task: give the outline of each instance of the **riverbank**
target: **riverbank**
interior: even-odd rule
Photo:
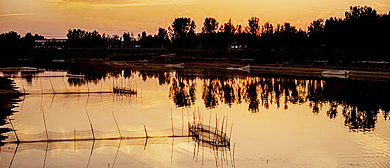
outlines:
[[[189,74],[205,75],[209,74],[218,75],[218,74],[225,75],[242,73],[248,75],[278,76],[306,78],[324,78],[323,72],[329,70],[337,70],[348,71],[348,75],[345,78],[356,80],[390,80],[390,62],[379,60],[344,60],[340,59],[326,60],[320,58],[303,60],[299,59],[295,60],[290,60],[285,58],[278,60],[274,59],[269,59],[264,56],[255,57],[251,56],[243,57],[212,57],[200,56],[201,53],[192,52],[192,54],[186,55],[177,54],[173,50],[163,49],[119,49],[107,51],[91,50],[60,50],[34,51],[23,57],[0,57],[3,61],[0,62],[0,67],[19,66],[28,66],[51,69],[88,69],[92,69],[106,69],[129,68],[141,71],[170,71],[174,69],[178,69],[182,72]],[[243,71],[239,68],[250,65],[250,68]],[[40,51],[45,54],[39,55]]]

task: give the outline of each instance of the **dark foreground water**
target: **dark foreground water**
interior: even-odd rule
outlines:
[[[390,167],[390,123],[389,119],[390,103],[390,92],[389,83],[385,81],[356,81],[334,78],[299,79],[256,75],[248,73],[221,73],[215,72],[193,73],[184,73],[179,70],[165,71],[146,71],[117,70],[99,74],[78,72],[79,76],[65,76],[70,72],[64,71],[47,71],[21,78],[16,74],[11,75],[19,90],[31,94],[19,97],[23,100],[15,104],[15,113],[4,120],[2,127],[16,130],[5,133],[0,155],[0,167],[327,167]],[[193,121],[194,117],[205,125],[221,127],[224,122],[224,130],[230,138],[230,147],[216,147],[186,136],[188,132],[188,123]],[[97,92],[112,91],[113,86],[119,86],[137,89],[138,95],[129,95],[109,93],[72,94],[49,94],[68,92]],[[149,136],[166,136],[175,135],[180,137],[145,138],[145,127]],[[100,140],[123,136],[134,139]],[[27,143],[12,143],[18,140]],[[52,142],[39,142],[51,139]]]

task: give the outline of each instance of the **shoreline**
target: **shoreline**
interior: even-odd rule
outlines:
[[[217,74],[219,72],[226,75],[235,74],[246,74],[250,76],[256,75],[273,76],[293,77],[304,78],[325,78],[322,72],[330,70],[343,70],[348,71],[349,76],[345,79],[358,80],[381,80],[390,81],[390,62],[369,60],[371,61],[341,61],[343,60],[336,61],[315,59],[311,60],[300,60],[278,61],[261,61],[261,59],[248,58],[240,57],[242,58],[216,57],[182,56],[171,53],[166,50],[165,53],[153,54],[148,51],[132,54],[140,54],[137,56],[115,54],[110,56],[98,57],[79,57],[73,56],[68,58],[54,55],[44,57],[44,56],[38,58],[29,56],[23,57],[16,57],[11,60],[6,60],[0,64],[0,67],[7,67],[28,66],[40,68],[56,68],[61,67],[65,69],[72,68],[86,68],[99,66],[99,68],[130,68],[135,70],[150,71],[170,71],[174,69],[180,69],[181,72],[189,73],[195,73],[199,75],[210,74]],[[249,72],[239,70],[239,68],[250,64]],[[0,57],[1,60],[6,58]]]

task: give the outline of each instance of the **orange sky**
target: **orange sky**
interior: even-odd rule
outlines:
[[[347,11],[351,5],[371,6],[380,13],[388,13],[390,10],[390,1],[386,0],[314,0],[239,0],[134,0],[22,0],[0,0],[0,33],[11,31],[16,31],[23,35],[28,32],[41,34],[48,38],[65,38],[68,28],[82,28],[90,31],[97,30],[101,33],[106,33],[111,35],[116,34],[121,35],[125,32],[133,32],[137,34],[143,31],[154,34],[157,32],[158,27],[162,27],[166,28],[171,24],[175,17],[185,16],[194,19],[197,25],[197,30],[200,31],[205,17],[214,17],[218,20],[220,24],[226,22],[230,17],[233,23],[247,25],[248,18],[255,16],[260,18],[261,24],[267,21],[274,24],[278,23],[289,22],[299,28],[306,29],[310,22],[318,18],[328,18],[331,16],[343,17],[345,11]]]

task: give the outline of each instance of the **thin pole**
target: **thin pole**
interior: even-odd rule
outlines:
[[[15,129],[9,116],[7,116],[8,119],[11,125],[12,129],[14,133],[18,143],[20,142],[20,141],[17,134]]]
[[[212,111],[210,110],[209,122],[208,127],[209,127],[208,130],[211,131],[211,119]],[[209,136],[209,140],[211,136],[211,135],[210,133]]]
[[[227,131],[228,123],[227,125],[228,121],[228,116],[226,116],[225,126],[225,130],[223,135],[224,135],[225,140],[226,139]]]
[[[89,88],[88,81],[86,83],[87,87],[87,91],[89,95]]]
[[[54,99],[56,94],[53,94],[50,105],[49,110],[50,112]]]
[[[225,116],[224,114],[221,126],[221,134],[220,137],[221,135],[221,139],[222,141],[222,137],[224,126]]]
[[[119,143],[116,154],[114,158],[114,160],[112,164],[112,168],[114,167],[118,154],[120,149],[122,139],[121,141],[120,139]]]
[[[41,78],[39,78],[40,80],[39,79],[41,88],[41,92],[43,95],[43,88],[41,80]]]
[[[229,143],[231,138],[232,132],[233,124],[232,122],[231,126],[229,138]]]
[[[23,82],[23,80],[21,80],[22,87],[23,89],[23,93],[26,93]]]
[[[215,130],[215,134],[217,135],[218,133],[218,123],[217,112],[215,116],[216,117],[216,121]],[[215,138],[218,137],[216,136],[215,136]],[[217,139],[214,139],[214,141],[215,140]]]
[[[173,122],[172,109],[171,110],[171,117],[172,131],[172,136],[174,136],[174,133]]]
[[[49,79],[50,83],[53,91],[54,94],[55,92],[54,87],[50,78]]]
[[[102,93],[102,87],[103,81],[101,81],[100,93],[101,91]]]
[[[145,135],[146,133],[146,138],[148,138],[148,135],[147,130],[145,125],[144,124]]]
[[[233,164],[235,161],[235,147],[236,143],[234,143],[233,148]]]
[[[114,113],[112,112],[113,117],[117,128],[120,136],[121,138],[122,136],[119,126],[115,117]]]
[[[95,141],[94,139],[93,141],[90,154],[88,160],[86,167],[87,168],[89,167],[90,160],[93,153]]]
[[[182,112],[182,137],[183,135],[183,126],[184,128],[183,124],[184,126],[183,118],[184,120],[183,113],[183,108],[181,112]]]
[[[18,149],[19,149],[19,144],[18,142],[14,153],[10,162],[9,167],[10,168],[11,168],[12,165],[15,157]]]
[[[144,150],[145,150],[147,145],[148,139],[149,138],[146,138],[144,146]]]
[[[85,111],[89,122],[91,128],[91,132],[93,136],[94,141],[96,139],[95,136],[93,126],[91,122],[90,117],[87,111],[88,110]]]
[[[45,117],[43,106],[41,104],[41,108],[43,119],[45,131],[46,136],[47,140],[49,140],[47,128]]]
[[[45,168],[46,164],[47,154],[48,150],[48,146],[49,144],[50,143],[46,142],[45,154],[44,157],[43,168]]]
[[[76,148],[76,132],[74,128],[74,152]]]

